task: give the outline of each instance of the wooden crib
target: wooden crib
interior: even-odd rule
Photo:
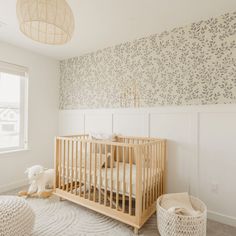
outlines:
[[[61,198],[66,199],[133,226],[136,233],[139,229],[156,210],[156,199],[165,192],[165,175],[166,141],[162,139],[118,136],[115,142],[90,139],[88,135],[79,135],[73,136],[57,137],[55,141],[55,194]]]

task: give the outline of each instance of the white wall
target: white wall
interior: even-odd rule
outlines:
[[[59,69],[57,61],[49,58],[32,53],[26,50],[15,47],[4,43],[0,43],[0,60],[15,64],[21,65],[29,68],[29,106],[28,129],[29,151],[11,152],[13,153],[0,154],[0,192],[19,186],[25,183],[26,177],[24,174],[26,168],[34,164],[41,164],[47,167],[53,166],[53,161],[54,137],[57,133],[58,127],[58,105]]]
[[[236,192],[235,182],[236,178],[236,105],[214,105],[210,106],[167,107],[140,109],[115,109],[93,110],[61,110],[59,114],[59,131],[60,135],[94,132],[112,132],[129,135],[135,135],[159,137],[168,139],[167,149],[168,159],[168,187],[167,185],[168,192],[175,192],[188,191],[192,194],[201,198],[207,204],[209,218],[213,219],[236,226],[236,204],[235,206]]]

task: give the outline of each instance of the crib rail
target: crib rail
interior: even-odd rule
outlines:
[[[93,140],[89,139],[89,135],[77,135],[73,136],[57,137],[55,141],[55,193],[59,196],[75,202],[139,228],[155,210],[155,204],[158,197],[164,192],[165,180],[165,157],[166,141],[161,139],[129,137],[119,136],[116,142]]]

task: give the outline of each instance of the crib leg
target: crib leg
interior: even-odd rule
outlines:
[[[137,235],[138,235],[139,231],[140,230],[136,227],[134,227],[134,234]]]

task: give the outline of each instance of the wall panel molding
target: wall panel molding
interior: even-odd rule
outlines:
[[[168,192],[173,192],[188,191],[192,194],[201,198],[208,206],[209,214],[209,218],[214,219],[226,224],[236,225],[236,210],[233,212],[234,201],[236,194],[234,186],[235,185],[236,173],[232,169],[235,165],[235,156],[236,138],[233,139],[236,134],[236,105],[232,104],[226,105],[219,105],[168,107],[145,108],[135,109],[114,109],[60,110],[60,135],[69,134],[74,126],[76,130],[86,131],[92,131],[115,132],[133,135],[156,136],[167,138],[168,142],[168,148],[167,152],[168,156]],[[219,147],[219,143],[222,143],[223,163],[221,163],[221,155],[216,153],[216,161],[212,163],[212,152]],[[218,184],[218,192],[214,192],[212,184]],[[207,173],[215,173],[216,179],[212,179]],[[222,165],[230,169],[228,174],[226,169],[222,169]],[[209,150],[204,149],[209,146]],[[232,189],[231,194],[228,189]]]

